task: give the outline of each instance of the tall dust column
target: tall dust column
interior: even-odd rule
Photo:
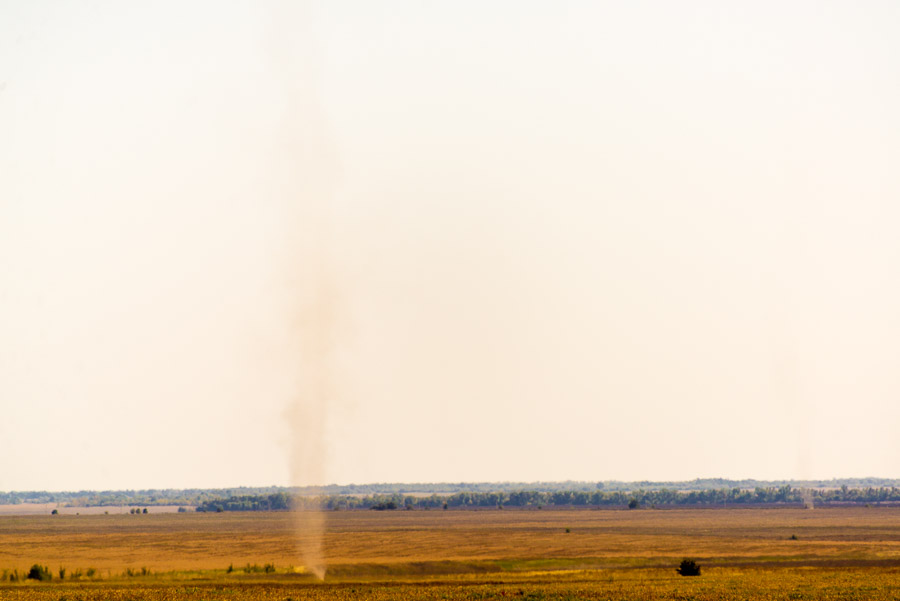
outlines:
[[[290,457],[289,461],[291,484],[297,485],[325,483],[324,465],[326,452],[324,434],[328,401],[333,397],[333,374],[331,366],[334,321],[333,300],[329,292],[329,283],[324,263],[313,264],[318,274],[308,273],[311,279],[303,278],[311,285],[298,308],[302,316],[297,324],[301,351],[297,394],[288,413],[291,431]],[[325,562],[323,550],[325,519],[317,496],[295,499],[294,511],[298,548],[305,568],[321,579],[325,576]]]
[[[284,111],[278,143],[279,159],[276,168],[276,196],[283,205],[289,239],[287,249],[290,254],[286,279],[290,287],[292,350],[296,352],[296,394],[287,413],[291,432],[289,466],[291,483],[296,486],[325,484],[325,449],[324,432],[328,402],[334,395],[333,357],[335,338],[335,310],[334,279],[329,259],[329,216],[333,174],[322,109],[317,99],[313,61],[315,50],[310,23],[310,11],[307,3],[284,0],[272,0],[269,4],[271,21],[269,41],[274,72],[284,96]],[[323,544],[325,520],[316,496],[295,499],[294,513],[298,547],[304,567],[320,579],[326,574]]]

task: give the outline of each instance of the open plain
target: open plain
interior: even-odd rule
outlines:
[[[815,509],[783,508],[592,510],[531,509],[527,510],[336,511],[327,513],[324,546],[329,571],[323,584],[304,572],[297,550],[296,518],[289,512],[247,513],[153,513],[138,515],[60,515],[0,516],[0,599],[220,599],[467,598],[626,599],[900,599],[900,507],[845,507]],[[694,559],[703,567],[700,577],[680,577],[675,570],[682,558]],[[46,565],[54,577],[47,583],[23,578],[33,564]]]

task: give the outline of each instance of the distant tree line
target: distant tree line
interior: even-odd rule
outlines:
[[[282,511],[291,509],[293,496],[284,492],[270,494],[233,496],[225,499],[216,499],[208,500],[198,505],[196,510],[202,512],[243,511]]]
[[[423,483],[382,483],[338,485],[334,484],[320,487],[294,487],[283,490],[306,496],[331,495],[358,495],[427,493],[448,494],[460,492],[498,492],[537,491],[542,492],[575,491],[591,492],[595,490],[628,492],[640,490],[651,491],[668,490],[683,491],[732,489],[753,490],[757,488],[777,488],[788,485],[794,488],[824,489],[845,486],[852,488],[900,487],[900,479],[874,478],[848,478],[824,480],[758,480],[752,479],[734,480],[719,478],[703,478],[686,481],[559,481],[533,482]]]
[[[76,491],[66,492],[24,491],[0,492],[0,504],[45,503],[56,503],[71,507],[110,506],[128,506],[139,505],[143,506],[176,505],[196,506],[205,501],[243,495],[259,495],[280,492],[291,492],[287,487],[242,487],[219,489],[160,489],[105,491]]]
[[[844,486],[839,489],[801,489],[786,485],[779,487],[758,487],[752,490],[729,488],[694,491],[661,490],[651,491],[559,491],[549,492],[529,490],[506,492],[463,492],[447,495],[405,495],[397,493],[389,495],[327,495],[316,497],[297,497],[293,505],[289,494],[248,495],[208,501],[197,507],[197,511],[253,511],[288,510],[294,506],[311,508],[318,507],[331,510],[374,509],[438,509],[461,508],[544,507],[574,507],[585,506],[608,507],[629,507],[741,505],[802,505],[811,497],[814,504],[823,505],[831,504],[900,503],[900,488],[874,487],[855,489]]]
[[[53,503],[71,507],[106,506],[145,506],[170,505],[206,507],[224,500],[239,499],[248,507],[262,498],[278,495],[318,498],[335,508],[362,508],[391,500],[400,507],[407,507],[406,498],[413,498],[412,507],[465,506],[602,505],[624,505],[636,497],[642,506],[729,503],[775,503],[800,502],[800,490],[810,489],[815,503],[860,503],[897,502],[895,489],[900,488],[900,480],[872,478],[798,481],[766,481],[711,478],[681,482],[576,481],[517,483],[390,483],[335,485],[316,487],[243,487],[216,489],[160,489],[109,491],[50,492],[44,491],[0,492],[0,504]],[[270,506],[263,504],[253,510],[272,510]]]

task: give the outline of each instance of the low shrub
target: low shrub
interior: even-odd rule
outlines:
[[[41,581],[48,581],[52,580],[52,574],[47,566],[42,566],[38,564],[34,564],[30,569],[25,579],[29,579]]]
[[[685,576],[699,576],[701,572],[701,568],[694,560],[684,559],[677,570],[680,575]]]

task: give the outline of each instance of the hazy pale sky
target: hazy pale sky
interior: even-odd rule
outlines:
[[[900,37],[900,5],[895,2],[730,2],[322,1],[300,10],[279,2],[0,2],[0,490],[233,486],[322,482],[620,479],[900,477]]]

